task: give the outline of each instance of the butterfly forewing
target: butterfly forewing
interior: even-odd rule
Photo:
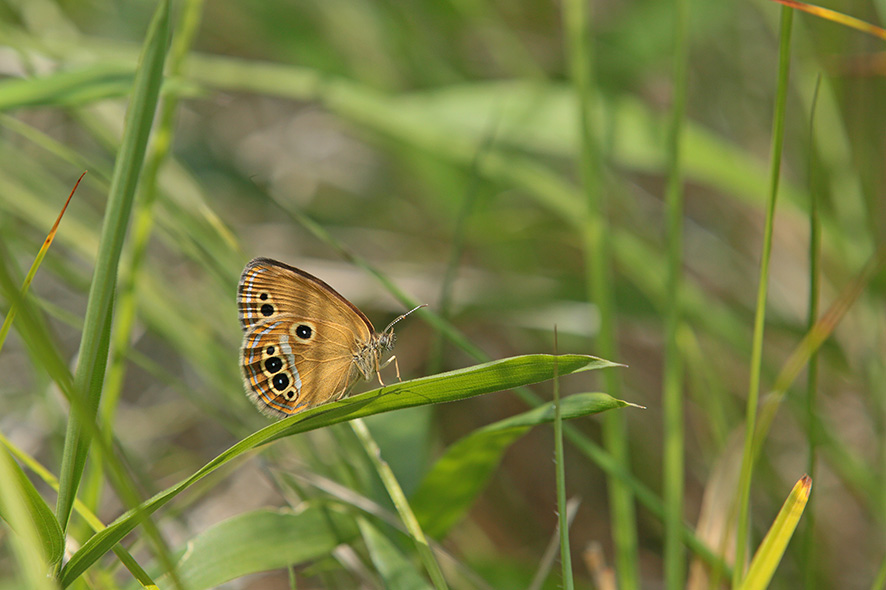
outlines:
[[[267,258],[256,258],[249,263],[242,273],[238,288],[238,304],[241,327],[245,330],[259,322],[270,319],[281,313],[297,313],[310,317],[318,317],[341,324],[352,330],[360,341],[367,341],[373,330],[372,324],[360,310],[323,281],[301,270]]]

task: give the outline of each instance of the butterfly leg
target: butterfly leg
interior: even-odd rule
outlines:
[[[377,366],[377,376],[380,384],[383,386],[385,385],[382,379],[380,374],[380,370],[385,368],[393,361],[395,366],[396,372],[397,380],[402,381],[400,376],[399,365],[395,355],[393,355],[384,362]]]

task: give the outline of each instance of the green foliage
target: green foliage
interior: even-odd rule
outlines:
[[[0,588],[64,586],[206,588],[262,572],[271,583],[333,588],[528,587],[538,571],[544,588],[588,588],[601,571],[587,568],[583,550],[598,541],[622,588],[743,579],[735,555],[762,555],[750,582],[775,588],[882,586],[886,417],[884,342],[884,91],[874,59],[881,42],[802,13],[780,27],[776,3],[421,2],[66,2],[30,0],[0,4],[4,41],[0,94],[0,314],[16,313],[0,354],[0,529]],[[269,425],[246,400],[236,363],[240,340],[234,293],[243,263],[257,255],[273,256],[322,277],[381,325],[419,302],[430,306],[397,326],[401,384],[387,368],[384,388],[364,384],[353,396]],[[815,486],[793,542],[789,526],[758,550],[790,483],[807,471],[827,484]],[[583,500],[562,546],[572,548],[570,576],[544,559],[566,500]],[[25,297],[21,282],[82,170],[88,170]],[[551,380],[557,375],[563,421],[555,436]],[[735,551],[735,523],[749,538]],[[558,491],[552,457],[566,482]],[[854,15],[877,23],[876,10]],[[616,397],[645,405],[638,412]]]

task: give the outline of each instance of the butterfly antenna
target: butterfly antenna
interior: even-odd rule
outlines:
[[[419,309],[428,306],[428,304],[422,304],[417,306],[409,311],[401,315],[395,319],[384,329],[382,333],[386,333],[392,330],[393,326],[398,322]]]

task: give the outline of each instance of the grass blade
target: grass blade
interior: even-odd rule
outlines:
[[[553,422],[554,418],[553,405],[549,403],[532,410],[513,416],[478,429],[452,444],[427,473],[411,498],[411,504],[421,525],[427,534],[440,540],[463,517],[483,489],[509,447],[536,425]],[[584,393],[568,396],[561,401],[561,412],[563,420],[581,417],[630,405],[602,393]]]
[[[23,534],[22,528],[30,529],[38,536],[42,557],[51,565],[61,560],[64,549],[64,538],[60,527],[52,511],[18,464],[13,460],[7,448],[0,448],[0,463],[2,461],[3,485],[6,489],[0,496],[0,518],[6,521],[17,534]],[[18,501],[9,501],[10,495],[16,495],[24,509],[22,511]],[[23,533],[26,539],[29,533]],[[29,542],[22,539],[23,543]]]
[[[567,590],[572,590],[574,586],[569,535],[570,526],[567,506],[565,485],[565,462],[563,444],[563,414],[559,391],[559,377],[556,364],[553,382],[554,430],[554,445],[555,471],[557,506],[560,555],[563,587]],[[555,327],[554,334],[556,344],[557,334]]]
[[[612,243],[607,216],[607,205],[601,181],[603,167],[596,143],[597,131],[594,127],[592,110],[597,104],[592,92],[594,57],[591,39],[591,20],[589,4],[583,0],[571,0],[564,3],[563,14],[571,81],[577,102],[580,154],[577,165],[586,207],[579,229],[584,249],[589,304],[596,305],[601,320],[595,344],[604,356],[615,358],[617,354],[615,317],[614,280],[611,251]],[[633,490],[620,479],[609,477],[607,481],[610,503],[610,514],[616,566],[620,585],[625,590],[633,590],[639,587],[638,573],[636,521]],[[603,436],[606,449],[625,472],[629,471],[628,431],[624,415],[610,414],[603,419]],[[620,397],[621,381],[617,375],[609,374],[605,376],[605,391],[616,397]]]
[[[744,449],[739,486],[736,553],[732,579],[733,586],[737,588],[742,580],[749,527],[750,492],[754,461],[754,441],[762,362],[763,336],[765,323],[769,268],[771,254],[773,229],[780,174],[781,156],[784,134],[785,109],[790,65],[790,46],[793,10],[783,7],[781,12],[780,54],[777,92],[773,123],[772,142],[770,188],[761,258],[750,371],[750,378],[746,412],[746,429]]]
[[[665,529],[664,550],[665,587],[671,590],[681,590],[685,584],[685,552],[683,542],[684,485],[685,471],[684,463],[685,443],[684,423],[683,364],[678,336],[682,316],[680,290],[682,282],[683,242],[683,177],[681,150],[686,107],[687,75],[689,57],[688,0],[675,0],[675,42],[673,72],[674,97],[668,133],[667,156],[667,276],[666,283],[663,385],[663,499],[665,506],[664,525]]]
[[[79,184],[86,172],[83,172],[76,182],[60,212],[55,222],[49,232],[26,276],[21,289],[21,297],[24,298],[33,279],[49,248],[53,241],[59,226],[59,224]],[[0,329],[0,351],[2,348],[16,313],[14,304],[8,312]]]
[[[61,587],[66,587],[75,581],[84,571],[137,526],[141,521],[167,503],[178,494],[228,462],[257,447],[285,437],[373,414],[422,405],[459,400],[483,394],[538,382],[552,378],[555,359],[561,375],[609,367],[619,366],[614,363],[586,355],[527,355],[492,362],[468,368],[396,384],[311,409],[270,425],[238,442],[189,477],[122,515],[112,524],[89,539],[71,558],[61,571]]]
[[[164,0],[158,7],[148,32],[140,64],[135,79],[131,101],[127,111],[125,128],[112,179],[93,279],[90,288],[77,366],[74,377],[74,391],[83,403],[73,406],[81,410],[71,414],[66,435],[60,477],[60,486],[56,513],[62,529],[66,530],[86,460],[90,437],[83,423],[93,421],[98,407],[106,365],[118,265],[135,193],[158,100],[169,36],[169,1]]]
[[[812,481],[809,477],[804,475],[795,485],[782,507],[769,531],[757,551],[752,561],[746,577],[738,590],[764,590],[769,584],[802,515],[808,501],[811,490]]]
[[[262,509],[237,515],[212,526],[189,541],[176,569],[184,586],[190,590],[214,588],[229,581],[246,575],[300,564],[328,556],[339,544],[347,542],[358,534],[352,515],[321,508],[309,507],[301,511]],[[169,579],[164,577],[158,580],[162,586]]]
[[[384,587],[390,590],[423,590],[430,588],[410,560],[406,559],[393,543],[365,518],[360,518],[357,522],[371,559],[376,570],[383,579]]]
[[[403,523],[415,543],[419,556],[430,576],[435,588],[439,590],[446,590],[448,586],[438,563],[431,549],[427,539],[401,487],[388,463],[381,456],[381,451],[371,435],[363,420],[358,419],[351,422],[352,429],[362,444],[370,461],[380,478]]]

